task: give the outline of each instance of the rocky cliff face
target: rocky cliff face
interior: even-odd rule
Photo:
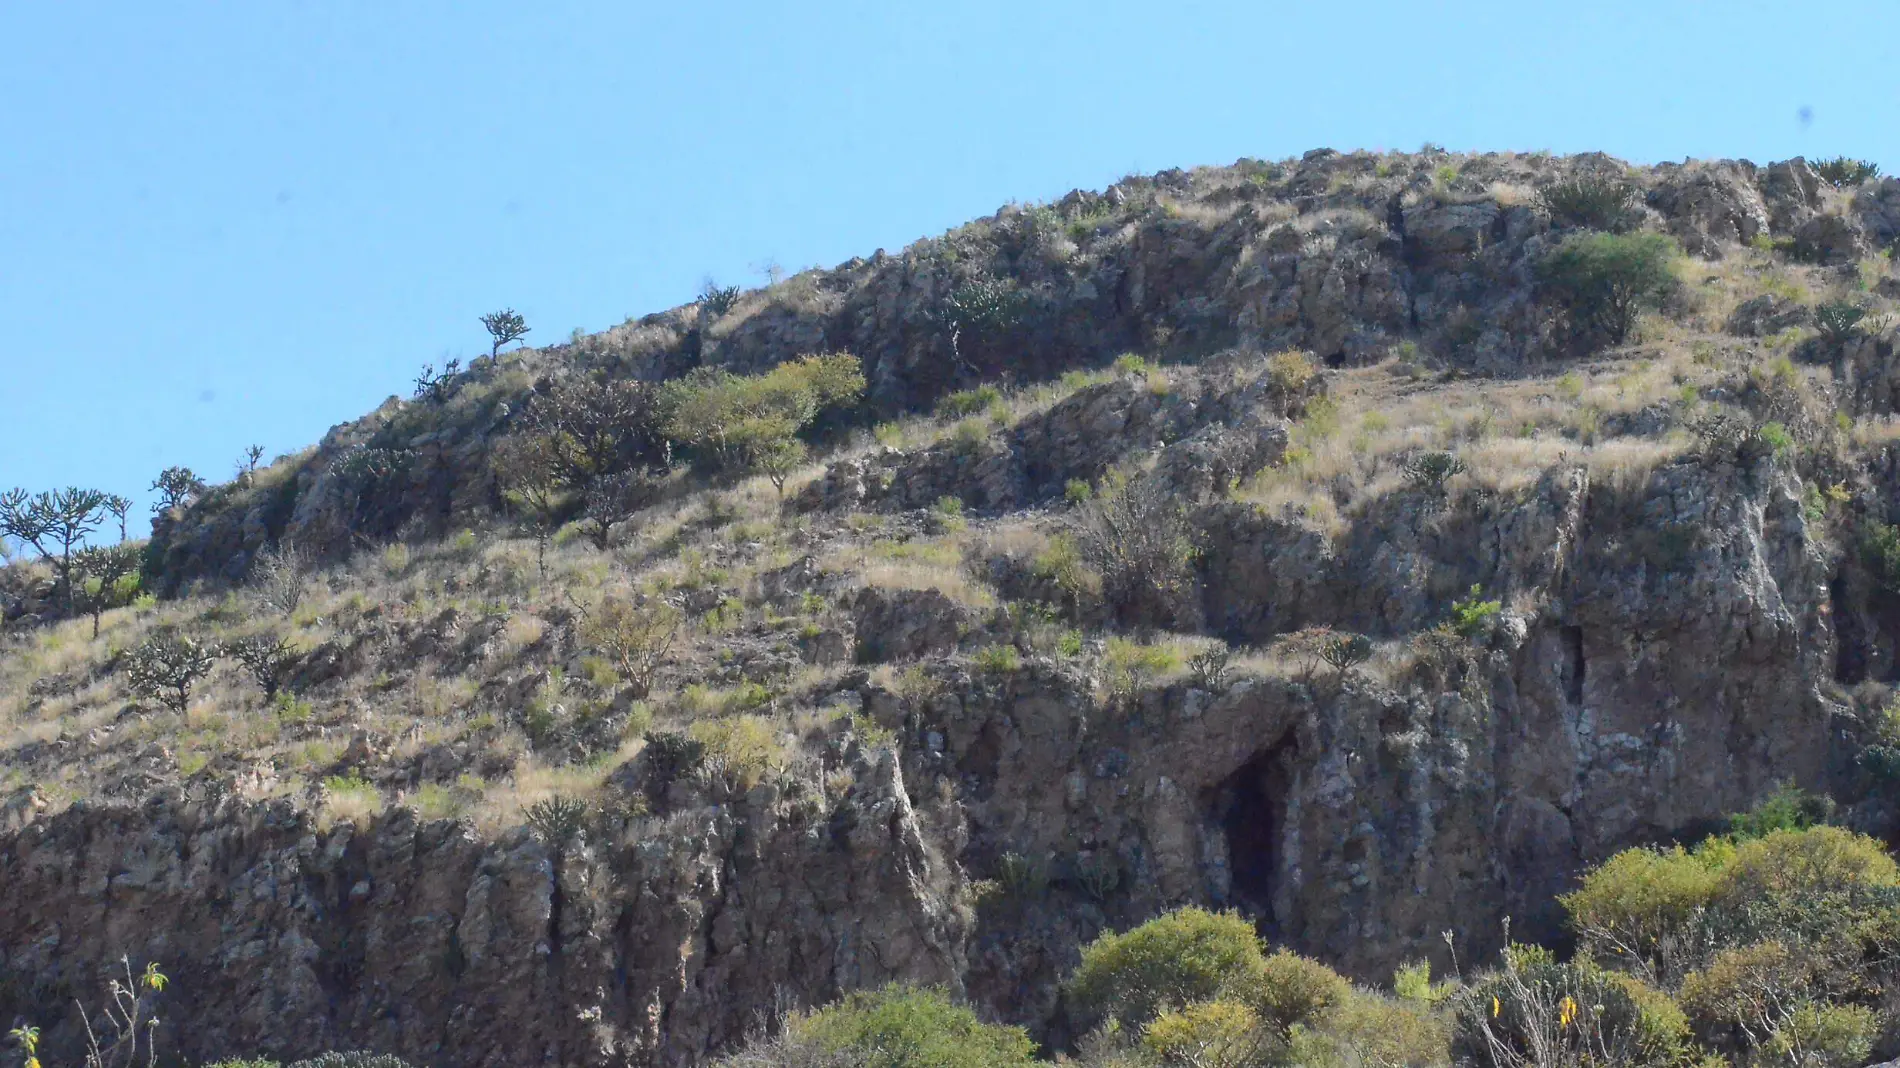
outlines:
[[[1242,907],[1274,938],[1371,980],[1411,957],[1441,954],[1446,929],[1475,957],[1495,948],[1507,915],[1519,937],[1561,938],[1551,899],[1580,867],[1630,843],[1695,835],[1783,780],[1850,787],[1855,717],[1826,691],[1841,663],[1891,664],[1893,636],[1857,604],[1855,568],[1806,523],[1793,483],[1772,473],[1684,467],[1637,490],[1595,483],[1583,469],[1557,470],[1522,497],[1407,528],[1418,516],[1386,517],[1382,542],[1316,554],[1297,532],[1216,506],[1201,516],[1215,537],[1206,613],[1243,632],[1322,618],[1399,631],[1427,616],[1432,593],[1472,583],[1522,591],[1454,688],[1248,675],[1206,690],[1185,681],[1104,706],[1074,671],[1046,661],[1002,677],[944,662],[926,695],[899,695],[852,676],[834,699],[897,731],[896,749],[866,749],[840,720],[829,750],[855,773],[849,794],[786,796],[770,785],[730,798],[676,786],[655,817],[605,822],[562,844],[519,833],[486,843],[455,822],[422,823],[402,809],[361,831],[346,823],[322,832],[290,805],[166,798],[130,808],[75,807],[0,838],[5,969],[44,985],[0,1008],[83,988],[99,966],[121,952],[166,961],[179,983],[165,1013],[175,1047],[189,1056],[372,1045],[430,1063],[692,1063],[781,1008],[892,979],[945,984],[1057,1041],[1065,1034],[1056,982],[1095,933],[1187,901]],[[1849,657],[1839,632],[1848,618],[1875,641]]]
[[[438,1065],[698,1063],[782,1010],[889,980],[943,984],[1058,1047],[1072,1038],[1057,983],[1090,937],[1186,902],[1241,908],[1271,938],[1372,981],[1416,956],[1485,958],[1503,934],[1562,943],[1555,900],[1581,868],[1626,845],[1698,836],[1784,780],[1833,793],[1862,830],[1895,833],[1891,794],[1856,762],[1900,671],[1900,606],[1863,537],[1893,518],[1900,477],[1884,418],[1899,410],[1891,324],[1826,341],[1808,332],[1816,312],[1779,270],[1888,301],[1900,283],[1856,260],[1900,237],[1900,181],[1831,191],[1805,163],[1668,165],[1638,172],[1641,224],[1676,235],[1697,259],[1658,339],[1580,365],[1538,307],[1529,266],[1558,235],[1523,191],[1554,177],[1612,166],[1604,157],[1382,157],[1319,152],[1296,162],[1161,174],[984,220],[930,243],[788,280],[716,318],[681,308],[569,345],[474,367],[442,404],[393,402],[250,486],[222,488],[159,528],[153,554],[178,588],[232,581],[277,538],[339,556],[351,541],[456,530],[495,504],[483,458],[535,381],[595,366],[655,378],[701,364],[749,370],[829,347],[863,357],[877,407],[895,414],[982,379],[1045,380],[1136,347],[1167,355],[1173,370],[1093,375],[1026,413],[915,443],[846,449],[786,502],[797,525],[768,552],[728,522],[677,589],[694,614],[742,602],[762,608],[756,628],[711,630],[720,656],[676,664],[677,683],[782,677],[809,664],[819,680],[784,697],[806,763],[750,789],[670,773],[649,749],[614,764],[584,825],[486,834],[401,807],[359,824],[244,795],[235,757],[179,787],[130,711],[61,727],[6,751],[43,780],[129,735],[119,800],[54,806],[23,789],[0,817],[0,1017],[50,1020],[121,954],[166,962],[165,1044],[189,1058],[368,1046]],[[1174,629],[1265,652],[1220,671],[1110,688],[1099,670],[1104,604],[1068,604],[1077,649],[1061,653],[1025,639],[1022,616],[1066,596],[1007,543],[1061,510],[1065,496],[1138,453],[1180,505],[1196,546],[1192,595]],[[571,605],[526,604],[544,625],[503,655],[505,616],[438,608],[418,582],[414,610],[324,611],[298,683],[337,707],[324,729],[385,730],[366,707],[435,671],[493,670],[461,716],[516,714],[558,666],[581,673]],[[958,549],[986,595],[863,576],[871,529],[912,551],[952,511],[996,542]],[[939,317],[944,293],[972,277],[1009,278],[1027,297],[1019,324],[949,346]],[[367,772],[392,793],[451,781],[494,724]],[[1378,655],[1351,673],[1304,663],[1281,639],[1319,625],[1369,636]],[[1404,465],[1428,447],[1469,454],[1473,470],[1447,492],[1413,486]],[[1259,372],[1263,352],[1294,346],[1336,369],[1295,390]],[[1433,629],[1474,585],[1504,604],[1454,643]],[[1793,446],[1745,448],[1705,417],[1714,409],[1777,425]],[[46,671],[41,714],[111,672],[109,650],[93,673]],[[643,541],[613,565],[644,568],[661,550]],[[818,614],[801,630],[778,617],[809,600]],[[48,1025],[51,1044],[74,1041],[71,1022]]]
[[[1558,236],[1531,198],[1536,187],[1566,176],[1625,171],[1609,157],[1386,155],[1317,150],[1296,161],[1164,172],[1033,208],[1012,208],[902,251],[804,273],[743,297],[722,316],[690,304],[595,335],[497,362],[483,358],[448,385],[441,403],[387,404],[274,472],[268,486],[227,486],[155,530],[153,559],[172,583],[238,580],[256,551],[284,537],[326,554],[347,551],[357,538],[450,531],[500,503],[485,458],[536,382],[594,366],[656,380],[702,365],[752,372],[813,351],[850,351],[864,361],[874,407],[887,414],[926,408],[947,391],[989,379],[1041,380],[1130,351],[1310,350],[1332,367],[1375,362],[1403,342],[1441,364],[1489,374],[1516,374],[1564,355],[1567,346],[1533,296],[1532,263]],[[1781,241],[1809,261],[1846,268],[1900,236],[1900,179],[1886,178],[1846,195],[1827,189],[1804,160],[1763,167],[1731,160],[1629,170],[1643,198],[1632,219],[1668,231],[1696,255],[1716,260],[1749,242]],[[967,332],[953,347],[944,300],[962,284],[1004,279],[1021,297],[1008,326]]]

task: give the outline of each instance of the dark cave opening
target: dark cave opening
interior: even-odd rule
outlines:
[[[1280,870],[1289,776],[1287,769],[1295,743],[1290,738],[1258,753],[1224,780],[1218,792],[1216,808],[1227,846],[1234,904],[1254,920],[1262,935],[1272,940],[1279,936],[1281,923],[1273,904]]]

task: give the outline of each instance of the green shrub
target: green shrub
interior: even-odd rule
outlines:
[[[976,388],[952,393],[939,400],[935,410],[937,416],[947,421],[960,419],[986,412],[1004,403],[1001,390],[993,385],[983,385]]]
[[[1590,231],[1568,237],[1538,261],[1535,273],[1540,294],[1563,310],[1574,338],[1592,345],[1624,343],[1642,310],[1658,307],[1678,285],[1671,266],[1681,252],[1674,239],[1655,233],[1614,234]]]
[[[1674,944],[1716,899],[1721,882],[1723,857],[1705,852],[1690,853],[1678,847],[1668,850],[1639,848],[1622,851],[1585,875],[1579,889],[1560,898],[1583,948],[1598,958],[1648,975],[1674,970],[1664,958],[1674,950]]]
[[[1495,618],[1501,610],[1501,600],[1483,600],[1483,590],[1481,584],[1472,584],[1467,597],[1454,603],[1451,610],[1451,627],[1460,636],[1468,640],[1477,639],[1489,632]]]
[[[1285,1063],[1312,1068],[1425,1068],[1450,1063],[1448,1022],[1444,1013],[1419,1002],[1387,999],[1366,992],[1352,992],[1341,1004],[1334,1008],[1320,1028],[1296,1028],[1290,1039]]]
[[[1265,959],[1258,987],[1252,993],[1252,1000],[1262,1020],[1285,1036],[1296,1026],[1315,1026],[1334,1008],[1345,1001],[1352,991],[1351,983],[1323,964],[1282,949],[1275,952]]]
[[[786,750],[773,723],[760,715],[738,714],[715,720],[695,722],[688,727],[688,735],[701,745],[705,770],[740,789],[748,789],[757,784],[770,772],[783,767],[787,760]]]
[[[972,661],[977,668],[989,674],[1008,674],[1019,670],[1021,666],[1021,658],[1014,645],[996,644],[982,647],[972,656]]]
[[[1889,592],[1900,593],[1900,526],[1874,522],[1869,525],[1862,537],[1862,556],[1876,584]]]
[[[1084,948],[1080,964],[1069,981],[1068,993],[1078,1013],[1087,1020],[1116,1019],[1124,1028],[1141,1029],[1167,1007],[1188,1005],[1230,994],[1244,998],[1259,989],[1266,972],[1266,960],[1250,922],[1234,912],[1214,913],[1191,907],[1153,919],[1125,933],[1106,933]]]
[[[1557,180],[1541,187],[1537,193],[1537,203],[1560,226],[1612,232],[1627,228],[1632,223],[1639,200],[1636,185],[1624,176],[1612,174],[1588,173]]]
[[[1157,678],[1180,669],[1182,661],[1179,651],[1170,645],[1151,645],[1117,637],[1107,639],[1105,651],[1105,669],[1107,686],[1111,694],[1124,697],[1138,693]]]
[[[1216,999],[1197,1003],[1163,1013],[1149,1024],[1142,1036],[1142,1050],[1161,1064],[1178,1068],[1246,1068],[1259,1063],[1269,1040],[1258,1014],[1245,1004],[1233,999]]]
[[[1815,165],[1816,173],[1825,181],[1837,188],[1859,184],[1879,177],[1881,169],[1877,163],[1849,158],[1844,155],[1818,161]]]
[[[1853,887],[1893,887],[1900,884],[1900,868],[1878,840],[1834,826],[1817,826],[1802,830],[1780,830],[1739,844],[1725,868],[1720,896],[1734,902],[1816,896]]]
[[[1295,350],[1287,350],[1268,357],[1266,375],[1270,387],[1275,393],[1285,396],[1302,394],[1318,375],[1318,366],[1309,354]]]
[[[1833,816],[1836,807],[1832,799],[1822,795],[1813,795],[1789,783],[1783,783],[1746,813],[1730,816],[1730,832],[1732,839],[1743,840],[1761,838],[1778,831],[1801,831],[1828,822]]]
[[[172,632],[161,632],[148,639],[127,655],[126,669],[129,683],[135,693],[158,701],[173,712],[182,714],[189,705],[192,688],[209,674],[215,663],[215,652],[195,639]]]
[[[1448,452],[1432,451],[1414,456],[1406,461],[1403,470],[1407,483],[1424,496],[1426,504],[1434,508],[1442,508],[1447,496],[1447,483],[1449,479],[1465,472],[1469,467],[1462,459]]]
[[[1028,1068],[1036,1046],[1022,1028],[983,1023],[969,1008],[953,1002],[944,991],[891,985],[875,991],[858,992],[811,1014],[794,1017],[785,1027],[792,1042],[834,1055],[849,1055],[849,1063],[867,1068]]]

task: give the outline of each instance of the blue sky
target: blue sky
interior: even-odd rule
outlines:
[[[479,313],[511,304],[545,343],[689,300],[705,275],[752,286],[770,260],[794,269],[904,245],[1015,200],[1046,199],[1138,171],[1292,155],[1313,147],[1603,150],[1635,160],[1852,154],[1900,171],[1900,4],[1887,0],[1796,5],[1742,2],[1225,4],[1181,3],[648,3],[308,2],[55,4],[0,0],[0,33],[12,46],[0,73],[0,323],[0,486],[94,485],[148,501],[155,472],[177,462],[225,479],[246,444],[287,452],[404,391],[422,363],[486,351]]]

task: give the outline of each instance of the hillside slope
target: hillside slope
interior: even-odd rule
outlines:
[[[1894,358],[1900,180],[1830,183],[1805,161],[1626,167],[1603,156],[1321,153],[1160,175],[1002,213],[908,248],[473,365],[436,389],[336,428],[317,446],[161,515],[144,559],[156,601],[63,620],[49,572],[23,563],[0,572],[9,624],[0,654],[1,1016],[45,1019],[120,953],[168,963],[167,1044],[191,1058],[373,1046],[427,1064],[694,1062],[737,1041],[769,1011],[893,979],[943,984],[1057,1047],[1074,1038],[1057,985],[1089,938],[1186,902],[1238,907],[1269,937],[1370,981],[1417,956],[1492,955],[1503,935],[1563,943],[1555,900],[1582,868],[1629,844],[1695,837],[1787,780],[1834,795],[1855,827],[1894,836],[1893,788],[1863,751],[1886,745],[1900,625]],[[551,396],[620,382],[705,382],[707,367],[754,376],[822,351],[858,357],[865,399],[818,412],[804,435],[813,460],[779,486],[717,465],[709,450],[636,446],[602,480],[642,473],[644,497],[595,544],[577,492],[550,546],[523,535],[501,474]],[[1588,222],[1677,242],[1667,285],[1618,344],[1565,313],[1549,265]],[[227,660],[176,709],[134,691],[127,658],[154,634],[285,643],[270,697]],[[1573,218],[1555,186],[1630,183],[1612,218]]]

